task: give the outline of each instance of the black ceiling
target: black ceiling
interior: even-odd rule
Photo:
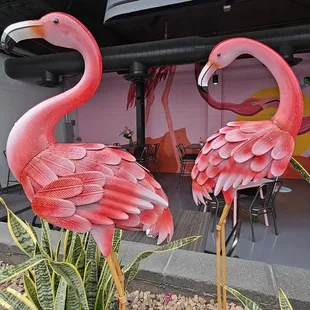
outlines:
[[[223,4],[228,0],[215,0],[191,1],[186,5],[168,8],[164,11],[143,12],[138,16],[129,16],[103,24],[104,13],[107,0],[0,0],[0,33],[7,26],[12,23],[28,19],[34,19],[52,11],[62,11],[72,14],[84,23],[94,35],[100,47],[126,44],[149,41],[162,40],[165,36],[165,27],[167,27],[167,38],[175,38],[196,35],[206,37],[272,28],[277,28],[291,25],[310,24],[310,0],[235,0],[230,12],[223,12]],[[48,44],[42,40],[22,42],[20,47],[35,54],[48,54],[64,50]]]

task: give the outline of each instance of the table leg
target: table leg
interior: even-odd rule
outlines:
[[[269,227],[269,222],[267,214],[266,213],[264,214],[265,226]],[[262,189],[260,189],[260,198],[263,199],[264,199],[264,197]]]
[[[233,216],[233,226],[235,226],[237,222],[237,192],[234,197],[234,201]]]

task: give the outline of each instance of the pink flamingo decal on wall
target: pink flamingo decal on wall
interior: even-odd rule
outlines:
[[[204,92],[198,88],[199,93],[202,98],[212,107],[218,110],[225,110],[230,111],[242,116],[251,116],[255,115],[265,109],[272,107],[277,108],[279,104],[279,98],[277,97],[263,98],[265,99],[257,98],[247,98],[242,102],[238,104],[230,102],[220,102],[214,99],[208,91]],[[310,129],[310,116],[303,117],[301,126],[298,135],[306,134]],[[195,73],[196,81],[198,81],[198,77],[201,71],[201,66],[198,62],[195,66]],[[305,83],[300,86],[302,90],[309,85],[309,81],[305,79]]]
[[[196,161],[191,174],[193,195],[196,204],[206,204],[205,199],[211,199],[210,192],[216,196],[222,191],[226,204],[216,229],[217,275],[218,285],[217,289],[219,310],[227,308],[225,288],[223,292],[223,308],[222,307],[222,290],[220,284],[226,285],[226,274],[225,223],[233,199],[239,184],[245,185],[252,181],[257,181],[264,177],[281,176],[285,171],[293,154],[294,146],[294,139],[297,135],[302,122],[303,112],[303,99],[301,89],[295,74],[283,58],[273,50],[262,43],[246,38],[227,39],[215,46],[209,56],[209,60],[198,76],[198,85],[203,88],[207,86],[209,80],[216,70],[226,67],[242,54],[249,54],[261,61],[270,71],[277,81],[280,92],[280,102],[277,112],[270,120],[258,121],[235,121],[220,129],[208,138],[207,142],[199,154]],[[222,250],[222,257],[223,273],[221,273],[221,263],[220,254]]]
[[[129,230],[146,230],[151,237],[158,237],[158,243],[171,240],[173,233],[173,221],[168,205],[167,197],[161,187],[148,171],[138,164],[133,156],[127,152],[116,148],[107,147],[102,144],[87,143],[67,144],[57,143],[53,134],[55,126],[62,117],[88,100],[95,92],[100,82],[102,74],[102,62],[100,50],[95,40],[86,27],[73,17],[63,13],[50,13],[38,20],[16,23],[6,28],[1,38],[1,45],[8,51],[12,49],[13,43],[32,38],[41,38],[55,45],[77,50],[82,54],[85,62],[85,72],[79,83],[71,89],[39,104],[23,115],[15,124],[9,135],[7,146],[7,156],[9,167],[16,178],[22,185],[26,195],[31,202],[34,213],[54,225],[82,233],[90,231],[108,263],[119,295],[120,309],[125,309],[126,301],[122,272],[112,249],[114,227]]]

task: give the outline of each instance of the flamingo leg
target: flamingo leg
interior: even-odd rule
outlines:
[[[114,280],[118,294],[119,300],[119,310],[126,310],[126,306],[127,298],[125,293],[124,288],[121,283],[121,280],[118,274],[117,269],[117,268],[114,263],[113,258],[112,259],[113,254],[111,254],[105,258],[109,266],[113,280]]]
[[[216,266],[217,272],[217,285],[218,305],[218,309],[220,310],[224,309],[225,310],[227,309],[227,297],[225,288],[222,289],[221,284],[222,286],[226,285],[226,281],[227,277],[226,272],[226,245],[225,230],[226,220],[231,206],[226,204],[223,211],[218,223],[216,227],[216,256],[217,268]],[[222,291],[223,289],[223,301],[222,298]],[[223,302],[223,309],[222,306],[222,300]],[[220,259],[222,255],[222,260]]]
[[[113,262],[116,269],[117,274],[119,278],[124,291],[125,291],[124,282],[125,284],[125,278],[121,268],[119,264],[116,256],[114,252],[112,251],[111,255],[112,259]]]

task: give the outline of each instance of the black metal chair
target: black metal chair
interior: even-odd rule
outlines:
[[[197,154],[187,154],[186,150],[183,144],[182,143],[178,143],[176,147],[178,152],[180,164],[180,171],[179,186],[182,182],[183,184],[183,179],[187,163],[194,163],[197,157]]]
[[[218,196],[214,196],[211,192],[210,197],[211,195],[211,200],[207,199],[205,200],[206,204],[206,209],[207,207],[210,211],[215,210],[214,215],[214,217],[211,232],[213,233],[215,230],[215,228],[220,211],[221,210],[223,209],[225,205],[225,201],[222,195],[220,193]],[[203,204],[202,207],[204,207]]]
[[[16,180],[15,179],[11,179],[11,172],[9,166],[8,169],[7,177],[6,188],[6,192],[8,195],[9,189],[9,187],[11,183],[19,185],[19,194],[21,194],[21,192],[22,188],[20,183]],[[5,149],[3,152],[3,153],[5,157],[6,161],[7,160],[6,151]]]
[[[241,232],[241,221],[239,218],[236,224],[233,228],[226,240],[225,244],[226,246],[226,255],[227,257],[231,257],[235,250],[239,241]],[[216,254],[215,252],[207,250],[205,250],[204,253],[212,254]],[[234,256],[232,257],[238,258],[238,256]]]
[[[150,158],[149,158],[151,163],[153,162],[155,163],[157,168],[157,172],[159,172],[159,164],[158,155],[160,144],[161,143],[157,143],[153,145],[152,146],[150,154]]]
[[[275,205],[274,203],[278,193],[282,185],[282,181],[274,181],[267,183],[263,184],[257,188],[255,196],[249,197],[251,196],[238,198],[238,206],[242,210],[246,209],[249,213],[252,237],[253,242],[256,242],[254,231],[253,218],[257,218],[258,216],[270,213],[272,214],[274,225],[275,230],[275,234],[278,235],[278,232],[276,218]],[[262,191],[265,192],[264,197],[265,198],[261,198],[260,195]]]
[[[113,146],[119,146],[120,148],[121,144],[119,143],[113,143]]]
[[[134,156],[136,157],[136,161],[142,165],[146,167],[147,166],[147,162],[150,160],[151,148],[152,148],[151,144],[147,144],[143,146],[137,146],[134,150]]]

